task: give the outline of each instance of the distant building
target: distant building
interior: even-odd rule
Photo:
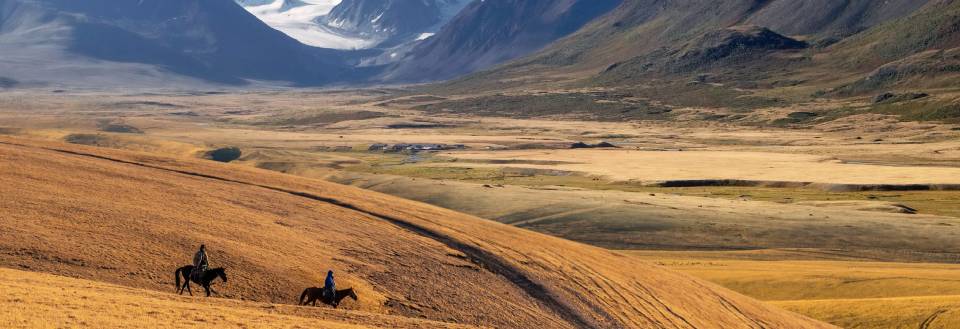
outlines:
[[[385,150],[390,146],[387,144],[381,143],[377,143],[369,146],[368,151],[381,151]]]
[[[446,145],[448,144],[420,143],[399,143],[385,148],[386,150],[394,152],[413,151],[413,152],[424,151],[436,151],[445,150],[460,149],[464,149],[467,147],[462,144]]]

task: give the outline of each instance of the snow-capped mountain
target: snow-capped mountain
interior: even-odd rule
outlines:
[[[470,0],[270,0],[235,0],[246,9],[258,17],[267,24],[308,45],[325,48],[339,49],[406,48],[408,44],[415,43],[431,36],[460,11]]]

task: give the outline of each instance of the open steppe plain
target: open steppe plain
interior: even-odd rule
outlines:
[[[412,96],[396,90],[181,93],[15,92],[0,94],[0,133],[17,140],[80,144],[108,152],[112,147],[192,163],[209,151],[226,147],[238,147],[243,154],[229,165],[210,164],[218,173],[231,168],[253,178],[269,172],[248,173],[251,167],[357,186],[628,254],[634,258],[712,282],[767,303],[840,326],[860,328],[947,328],[956,323],[958,289],[954,285],[960,251],[960,134],[955,125],[901,121],[891,116],[864,114],[803,127],[774,127],[699,120],[673,121],[600,122],[565,116],[521,119],[417,111],[416,105],[433,101],[429,96]],[[342,255],[326,250],[325,245],[351,245],[352,240],[315,241],[331,225],[315,222],[313,206],[294,211],[251,195],[245,203],[276,206],[250,236],[264,255],[283,254],[293,276],[264,289],[245,285],[225,293],[228,298],[288,304],[299,283],[319,281],[316,263],[360,262],[347,268],[377,268],[380,272],[343,278],[364,290],[365,298],[349,307],[356,311],[393,314],[446,322],[502,326],[478,310],[433,305],[420,299],[426,293],[411,282],[388,282],[397,273],[375,252],[385,247],[370,245]],[[192,209],[176,217],[186,228],[209,226],[210,231],[176,242],[177,250],[154,251],[162,256],[147,273],[156,277],[143,281],[133,269],[91,270],[83,256],[51,255],[51,249],[9,251],[6,266],[163,291],[169,290],[168,275],[160,264],[186,262],[191,243],[211,238],[234,224],[211,222],[209,218],[238,217],[212,208],[196,219]],[[464,150],[413,152],[369,151],[371,144],[463,144]],[[239,257],[247,247],[230,242],[222,238],[229,265],[274,270],[261,259]],[[319,255],[289,256],[301,252],[270,250],[299,227],[309,228],[311,238],[291,237]],[[243,198],[228,193],[202,202],[185,195],[182,200],[196,206],[240,202]],[[609,141],[616,149],[569,149],[579,140],[591,144]],[[348,237],[395,235],[361,230],[359,226],[344,231]],[[766,109],[752,115],[773,118],[798,109]],[[24,268],[12,260],[49,258]],[[39,226],[18,227],[16,233],[40,234]],[[128,262],[125,250],[104,263]],[[125,216],[133,207],[97,217]],[[470,242],[491,232],[468,233]],[[512,325],[536,318],[532,309],[528,319],[514,319]],[[370,196],[351,188],[358,201]],[[415,256],[410,255],[390,254],[391,261]],[[85,240],[73,236],[66,240],[79,245]],[[578,271],[569,276],[599,277]],[[208,191],[230,187],[196,186]],[[472,263],[454,258],[455,267]],[[154,198],[177,192],[174,186]],[[437,264],[450,257],[436,254]],[[180,231],[164,229],[162,237]],[[676,111],[694,113],[703,109],[683,109]],[[522,262],[533,261],[526,250]],[[71,228],[83,232],[84,222]],[[260,232],[276,223],[280,228]],[[112,273],[127,273],[116,280]],[[627,299],[611,295],[611,301]]]

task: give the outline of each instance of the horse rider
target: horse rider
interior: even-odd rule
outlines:
[[[201,244],[199,251],[195,255],[193,259],[193,265],[194,267],[191,276],[194,280],[199,280],[202,276],[204,272],[208,269],[208,259],[207,254],[205,249],[205,245]]]
[[[324,298],[330,301],[334,304],[336,303],[336,294],[334,276],[332,270],[329,270],[326,277],[323,292]]]

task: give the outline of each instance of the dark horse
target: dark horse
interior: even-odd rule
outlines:
[[[210,286],[215,279],[219,277],[225,284],[227,281],[227,277],[223,268],[217,268],[209,269],[203,273],[199,281],[195,280],[191,280],[191,273],[194,267],[193,265],[186,265],[176,270],[175,273],[176,287],[179,294],[183,294],[184,288],[192,297],[192,292],[190,288],[190,282],[192,281],[203,286],[206,292],[206,296],[209,297],[212,290]],[[181,277],[183,278],[184,282],[181,287]]]
[[[346,298],[350,297],[355,300],[359,299],[352,288],[341,290],[337,290],[332,301],[325,297],[324,299],[323,288],[318,287],[306,288],[301,295],[299,305],[304,305],[311,304],[316,307],[316,301],[319,300],[323,303],[337,308],[341,301]]]

